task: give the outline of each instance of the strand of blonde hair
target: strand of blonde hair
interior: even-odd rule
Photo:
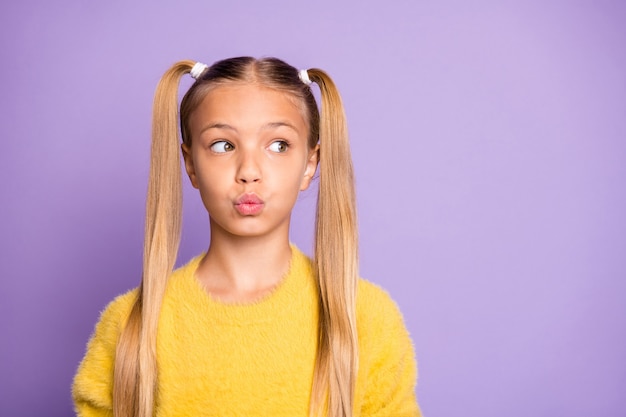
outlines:
[[[320,119],[320,166],[318,199],[316,219],[315,260],[319,294],[319,343],[312,391],[311,416],[326,414],[331,417],[352,417],[358,364],[358,343],[356,323],[356,294],[358,271],[358,241],[354,176],[349,144],[346,119],[340,95],[331,78],[321,69],[309,69],[309,77],[320,87],[322,109]]]
[[[193,67],[194,61],[181,61],[168,70],[161,79],[156,89],[153,108],[151,158],[146,210],[146,219],[143,260],[143,274],[138,296],[117,345],[114,376],[113,403],[115,417],[149,417],[153,415],[157,382],[156,339],[160,309],[168,278],[173,270],[180,241],[182,212],[182,175],[180,165],[180,152],[178,136],[178,110],[177,95],[180,78]]]

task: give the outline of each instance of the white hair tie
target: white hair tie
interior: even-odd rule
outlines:
[[[310,85],[312,81],[311,81],[309,77],[308,73],[309,72],[305,69],[299,71],[299,77],[302,82],[307,85]]]
[[[196,62],[190,71],[190,76],[197,80],[198,80],[206,70],[208,67],[207,65],[200,62]]]

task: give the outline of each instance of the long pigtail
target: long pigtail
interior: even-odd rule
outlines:
[[[162,77],[156,89],[153,109],[151,157],[147,200],[143,263],[143,274],[138,296],[133,306],[117,345],[114,371],[113,404],[115,417],[151,417],[153,413],[157,380],[156,340],[160,309],[168,278],[172,272],[176,259],[181,235],[182,203],[182,176],[180,162],[180,142],[178,138],[178,87],[181,77],[192,69],[194,61],[181,61],[172,66]]]
[[[352,417],[358,362],[358,343],[356,321],[356,294],[358,271],[358,242],[354,177],[349,145],[346,119],[340,95],[334,83],[324,71],[317,69],[308,69],[308,75],[319,87],[321,92],[320,139],[320,160],[319,189],[316,219],[315,260],[320,297],[319,344],[313,384],[311,410],[311,415],[327,414],[331,417]]]

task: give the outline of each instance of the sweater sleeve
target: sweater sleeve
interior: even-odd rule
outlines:
[[[130,291],[111,302],[103,312],[88,343],[86,353],[78,369],[73,381],[72,394],[77,415],[81,417],[113,417],[112,400],[113,374],[116,345],[129,311],[136,298],[136,291]]]
[[[364,294],[360,308],[366,311],[363,315],[369,323],[363,328],[364,336],[363,347],[368,350],[363,352],[366,377],[365,390],[361,410],[361,417],[418,417],[422,415],[417,403],[416,394],[417,367],[413,345],[401,314],[397,306],[387,293],[373,284],[365,283],[365,287],[360,290]]]

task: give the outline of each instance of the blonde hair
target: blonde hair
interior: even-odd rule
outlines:
[[[352,415],[358,362],[358,344],[356,324],[356,290],[358,271],[358,247],[354,178],[344,110],[340,96],[334,83],[323,70],[308,69],[309,78],[320,87],[322,109],[321,116],[311,89],[300,80],[296,69],[275,58],[256,59],[245,57],[221,60],[208,68],[186,93],[180,105],[180,129],[183,143],[190,144],[188,120],[190,115],[214,86],[231,82],[256,83],[285,92],[300,102],[309,122],[309,147],[313,150],[319,141],[319,185],[316,226],[314,263],[319,295],[319,337],[311,397],[310,416],[348,417]],[[114,374],[113,395],[114,416],[119,417],[147,417],[153,415],[158,374],[156,362],[156,336],[160,310],[168,278],[173,269],[180,241],[182,202],[182,180],[178,133],[178,86],[182,75],[189,73],[195,62],[182,61],[175,64],[164,74],[157,87],[154,101],[150,174],[147,200],[143,271],[139,292],[117,345]]]

